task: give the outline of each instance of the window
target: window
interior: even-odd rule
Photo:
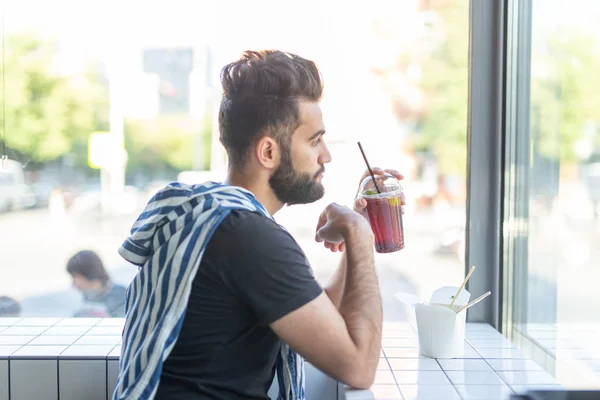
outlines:
[[[48,5],[20,0],[4,1],[4,54],[2,100],[6,116],[1,127],[8,157],[22,176],[18,194],[7,196],[3,174],[0,201],[0,294],[20,301],[23,316],[65,316],[103,313],[95,308],[81,311],[85,305],[65,267],[75,252],[88,248],[99,255],[113,282],[126,285],[137,271],[116,254],[141,208],[151,195],[170,181],[198,182],[225,178],[225,157],[218,141],[215,116],[220,94],[218,76],[221,67],[249,48],[279,48],[316,60],[323,73],[326,90],[322,106],[328,132],[326,139],[334,158],[326,174],[327,197],[315,204],[284,209],[276,217],[300,241],[321,281],[326,281],[337,266],[339,255],[329,253],[313,241],[318,212],[331,200],[351,205],[364,166],[355,141],[361,141],[373,165],[398,169],[406,175],[404,186],[408,201],[405,218],[407,248],[398,253],[377,256],[387,319],[398,320],[407,318],[393,294],[402,290],[426,296],[438,286],[461,283],[464,271],[469,12],[468,0],[386,1],[344,6],[343,14],[335,1],[290,8],[289,4],[267,0],[257,2],[169,1],[160,6],[130,1],[117,6],[106,2],[79,3],[62,0]]]
[[[567,386],[580,388],[600,385],[600,294],[597,283],[600,277],[600,155],[600,118],[598,112],[598,94],[600,90],[600,38],[597,23],[600,17],[600,6],[591,0],[566,1],[512,2],[510,21],[513,25],[508,49],[509,87],[507,94],[508,102],[505,217],[505,321],[508,333],[539,363],[555,374],[559,382]]]

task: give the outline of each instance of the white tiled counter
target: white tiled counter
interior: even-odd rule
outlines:
[[[107,400],[115,387],[118,370],[121,335],[124,319],[76,318],[0,318],[0,400],[31,400],[36,399],[85,400]]]
[[[116,385],[120,353],[121,334],[125,319],[65,318],[0,318],[0,400],[106,400],[110,399]],[[306,394],[308,399],[332,400],[337,398],[338,383],[307,363],[306,368]],[[269,393],[273,399],[277,396],[276,379]]]
[[[0,318],[0,400],[58,399],[63,400],[108,400],[115,386],[118,372],[121,335],[124,319],[66,318]],[[383,346],[375,384],[370,391],[351,390],[342,384],[337,389],[338,400],[396,399],[427,399],[442,400],[465,399],[507,399],[511,393],[524,391],[529,388],[557,388],[553,378],[525,356],[490,326],[485,324],[467,324],[464,359],[430,359],[419,356],[417,334],[407,323],[384,323]],[[335,382],[307,364],[307,400],[333,400],[336,396]]]
[[[340,384],[338,392],[340,400],[404,399],[409,400],[462,400],[480,399],[485,400],[508,399],[512,393],[521,393],[531,389],[551,388],[560,389],[553,377],[532,361],[527,358],[497,331],[487,324],[467,323],[464,357],[459,359],[431,359],[418,355],[418,335],[408,323],[385,323],[381,355],[375,382],[371,390],[354,390]]]

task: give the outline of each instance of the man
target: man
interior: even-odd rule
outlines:
[[[132,229],[132,235],[120,249],[121,255],[142,268],[129,289],[119,380],[113,399],[137,398],[178,399],[268,399],[267,392],[276,373],[280,386],[280,399],[304,399],[302,357],[338,380],[358,388],[367,388],[372,384],[380,353],[382,318],[382,308],[374,262],[373,235],[366,220],[357,212],[335,204],[328,205],[319,218],[315,238],[331,251],[345,250],[345,255],[332,283],[324,289],[315,281],[308,260],[294,239],[271,218],[284,205],[311,203],[323,197],[322,177],[331,156],[323,139],[325,132],[319,104],[323,89],[320,74],[314,63],[298,56],[277,51],[248,51],[238,60],[224,67],[221,76],[224,93],[219,113],[220,139],[228,154],[229,168],[226,184],[211,183],[190,186],[174,183],[155,195]]]
[[[84,250],[77,253],[70,258],[67,264],[67,270],[72,278],[73,286],[83,294],[84,300],[84,306],[74,314],[77,317],[124,317],[126,290],[124,286],[116,284],[111,280],[98,254],[90,250]]]
[[[0,317],[19,317],[21,314],[22,308],[19,302],[13,298],[6,296],[0,296]]]

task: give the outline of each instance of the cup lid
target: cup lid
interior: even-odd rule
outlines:
[[[380,196],[384,196],[394,194],[398,194],[395,192],[402,192],[403,189],[399,181],[392,175],[388,173],[383,174],[385,175],[375,175],[375,179],[378,187],[382,194],[379,194],[376,188],[372,178],[370,175],[368,176],[361,182],[359,190],[359,194],[363,196],[372,196],[376,197]]]

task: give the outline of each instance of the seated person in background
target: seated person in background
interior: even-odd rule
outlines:
[[[0,296],[0,317],[19,317],[21,313],[21,307],[20,303],[16,300],[10,297],[6,296]]]
[[[111,281],[109,276],[104,267],[100,257],[94,252],[89,250],[85,250],[77,253],[67,262],[67,270],[72,277],[74,287],[82,292],[86,304],[82,310],[78,311],[75,315],[77,317],[124,317],[125,310],[126,288]]]

